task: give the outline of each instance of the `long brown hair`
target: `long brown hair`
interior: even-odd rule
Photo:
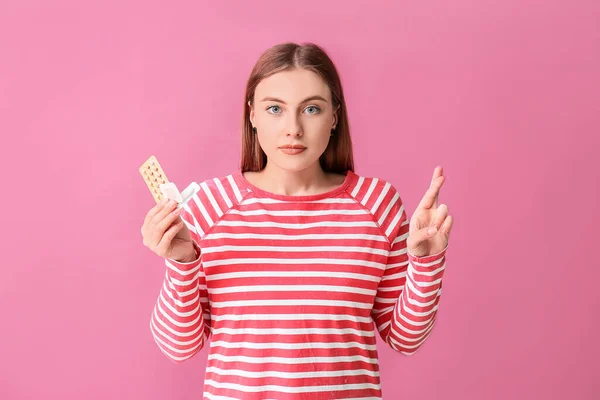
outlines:
[[[257,137],[253,132],[250,117],[250,107],[247,102],[254,104],[254,96],[257,85],[264,79],[278,72],[300,68],[310,70],[322,77],[328,85],[332,95],[333,109],[338,108],[338,121],[334,132],[324,153],[320,158],[320,165],[325,172],[344,173],[349,170],[354,172],[353,154],[345,101],[340,77],[333,62],[322,48],[312,43],[298,44],[291,42],[276,45],[266,50],[257,61],[251,73],[247,83],[242,125],[242,143],[241,166],[242,172],[251,171],[260,171],[266,166],[267,156],[260,147]]]

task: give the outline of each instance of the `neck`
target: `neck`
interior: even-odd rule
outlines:
[[[283,195],[297,196],[300,195],[309,195],[319,193],[322,189],[328,185],[328,178],[318,162],[312,166],[300,171],[292,171],[283,169],[267,161],[267,164],[260,174],[260,182],[261,188],[270,192]]]

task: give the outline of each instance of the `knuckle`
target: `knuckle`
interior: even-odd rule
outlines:
[[[151,220],[155,213],[155,211],[156,210],[152,209],[147,212],[145,217],[145,221],[147,221]]]

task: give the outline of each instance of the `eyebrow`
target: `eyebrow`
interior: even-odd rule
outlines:
[[[321,96],[317,95],[314,95],[303,100],[301,103],[304,103],[313,100],[320,100],[326,102],[327,102],[327,100]],[[274,102],[278,102],[283,104],[287,104],[286,102],[280,99],[273,97],[266,97],[261,100],[261,102],[271,101]]]

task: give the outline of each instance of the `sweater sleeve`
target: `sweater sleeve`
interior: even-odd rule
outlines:
[[[435,322],[440,300],[443,273],[445,268],[445,255],[447,247],[439,253],[423,257],[417,257],[407,252],[407,240],[409,233],[409,221],[398,193],[392,188],[390,192],[390,201],[387,215],[381,216],[380,225],[390,243],[390,251],[384,273],[378,288],[372,314],[373,319],[383,340],[393,349],[407,355],[413,355],[431,334]]]
[[[189,207],[181,208],[181,217],[190,231],[197,257],[195,261],[183,263],[170,259],[165,259],[166,271],[162,286],[151,317],[150,326],[153,337],[161,351],[170,359],[176,363],[180,363],[190,358],[203,348],[210,335],[210,314],[205,276],[202,266],[201,250],[199,244],[201,239],[195,221],[198,221]]]

